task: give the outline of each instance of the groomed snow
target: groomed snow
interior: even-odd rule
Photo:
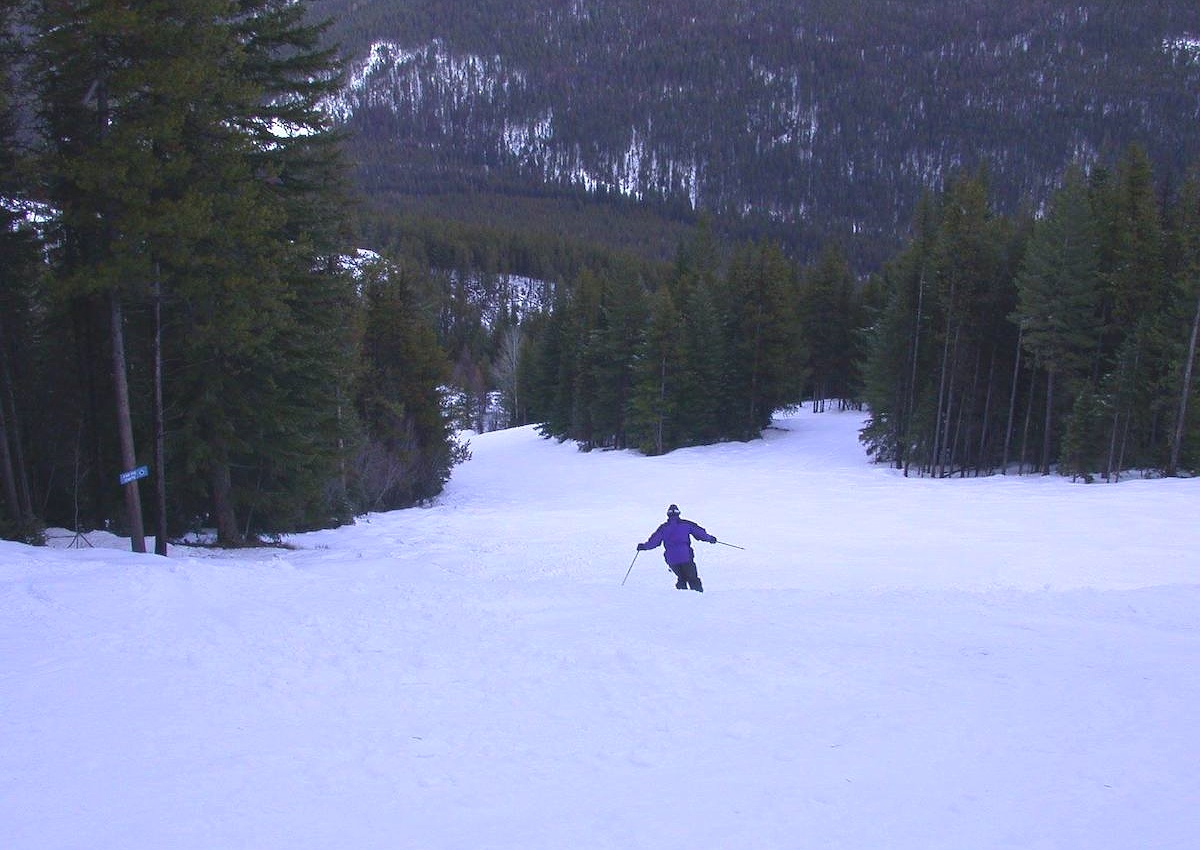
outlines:
[[[69,549],[63,531],[49,549],[0,542],[0,848],[10,850],[400,848],[439,850],[886,848],[890,850],[1193,850],[1200,845],[1200,582],[1200,479],[1086,485],[1041,476],[931,481],[868,465],[855,439],[861,415],[800,413],[780,420],[764,439],[645,458],[630,452],[581,453],[524,429],[480,435],[437,506],[366,517],[353,527],[292,537],[290,550],[215,551],[174,547],[169,559],[128,553],[127,541],[92,533],[95,548]],[[658,551],[633,555],[672,503],[733,547],[696,544],[705,594],[675,590]]]

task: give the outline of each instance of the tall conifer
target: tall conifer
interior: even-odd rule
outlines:
[[[1172,219],[1172,235],[1175,246],[1175,278],[1177,313],[1183,320],[1176,323],[1179,332],[1176,341],[1178,355],[1174,373],[1177,377],[1177,398],[1166,473],[1172,476],[1178,474],[1182,460],[1188,456],[1183,452],[1189,437],[1194,435],[1196,381],[1195,374],[1197,350],[1200,343],[1200,167],[1192,170],[1174,207]]]
[[[26,396],[19,388],[28,383],[21,380],[18,363],[28,372],[34,360],[32,326],[35,320],[35,285],[38,274],[38,245],[19,205],[31,199],[26,158],[19,150],[17,129],[18,81],[23,76],[21,39],[18,33],[17,3],[0,2],[0,506],[0,536],[31,542],[41,539],[40,523],[35,510],[26,455],[25,422],[22,414]]]
[[[1047,375],[1043,453],[1041,463],[1043,475],[1050,471],[1057,387],[1061,384],[1073,397],[1080,392],[1099,342],[1100,279],[1098,275],[1098,234],[1089,203],[1087,188],[1080,172],[1073,169],[1067,173],[1064,185],[1052,201],[1048,216],[1035,226],[1017,283],[1019,300],[1013,319],[1021,328],[1024,348]],[[1076,416],[1093,415],[1094,403],[1076,407]],[[1087,430],[1082,423],[1075,423],[1074,434]]]

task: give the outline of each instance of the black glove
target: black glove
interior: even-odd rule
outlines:
[[[716,537],[712,536],[709,542],[712,544],[716,544],[718,542]]]
[[[639,552],[641,551],[645,551],[646,547],[644,543],[639,543],[636,548]]]

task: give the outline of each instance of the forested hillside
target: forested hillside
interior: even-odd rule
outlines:
[[[954,173],[984,165],[1002,210],[1045,201],[1067,164],[1111,160],[1130,143],[1140,143],[1169,182],[1200,155],[1200,6],[1189,0],[1102,2],[899,0],[881,3],[765,0],[722,3],[676,0],[647,4],[628,0],[319,0],[313,12],[333,18],[330,39],[340,44],[350,71],[348,87],[337,105],[368,194],[413,209],[436,203],[440,212],[465,218],[497,192],[532,225],[551,228],[561,224],[552,207],[529,200],[577,192],[654,201],[667,219],[706,210],[735,235],[777,238],[803,259],[814,259],[829,235],[853,245],[851,260],[859,270],[876,265],[897,243],[924,188],[940,189]],[[608,230],[604,238],[619,245],[622,234]]]
[[[868,452],[911,473],[936,475],[1055,469],[1088,478],[1200,469],[1200,414],[1194,370],[1200,332],[1200,11],[1194,3],[855,3],[543,2],[208,0],[150,3],[21,0],[0,7],[0,537],[38,540],[45,524],[126,531],[139,549],[152,519],[157,545],[193,527],[215,527],[221,543],[241,543],[432,498],[466,454],[455,428],[528,423],[585,447],[636,447],[648,453],[757,435],[779,408],[801,401],[869,406]]]

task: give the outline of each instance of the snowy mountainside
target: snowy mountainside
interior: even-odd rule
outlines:
[[[361,114],[388,112],[401,124],[410,122],[423,132],[445,139],[464,139],[483,132],[489,155],[497,158],[500,165],[515,168],[546,184],[565,184],[590,192],[605,191],[640,199],[651,193],[658,197],[679,194],[688,198],[693,208],[698,206],[700,185],[697,162],[678,163],[648,146],[644,130],[634,127],[623,150],[591,159],[577,145],[563,144],[552,106],[529,111],[529,104],[537,102],[527,72],[508,66],[503,57],[452,53],[444,41],[437,39],[411,49],[386,41],[372,43],[365,58],[354,64],[343,93],[327,102],[330,112],[345,125]]]
[[[346,90],[331,108],[355,138],[369,191],[417,196],[462,188],[504,194],[580,192],[661,202],[770,227],[794,240],[823,231],[889,238],[906,228],[917,197],[958,171],[986,164],[997,196],[1005,206],[1044,199],[1070,161],[1105,161],[1138,142],[1164,170],[1175,174],[1200,159],[1200,144],[1189,130],[1200,116],[1194,95],[1200,76],[1194,45],[1200,37],[1200,9],[1190,1],[1062,4],[1038,0],[1004,5],[936,0],[891,5],[883,16],[871,4],[761,1],[731,5],[682,0],[647,5],[625,0],[567,3],[319,0],[315,12],[334,17],[332,35],[345,53],[349,72]]]

